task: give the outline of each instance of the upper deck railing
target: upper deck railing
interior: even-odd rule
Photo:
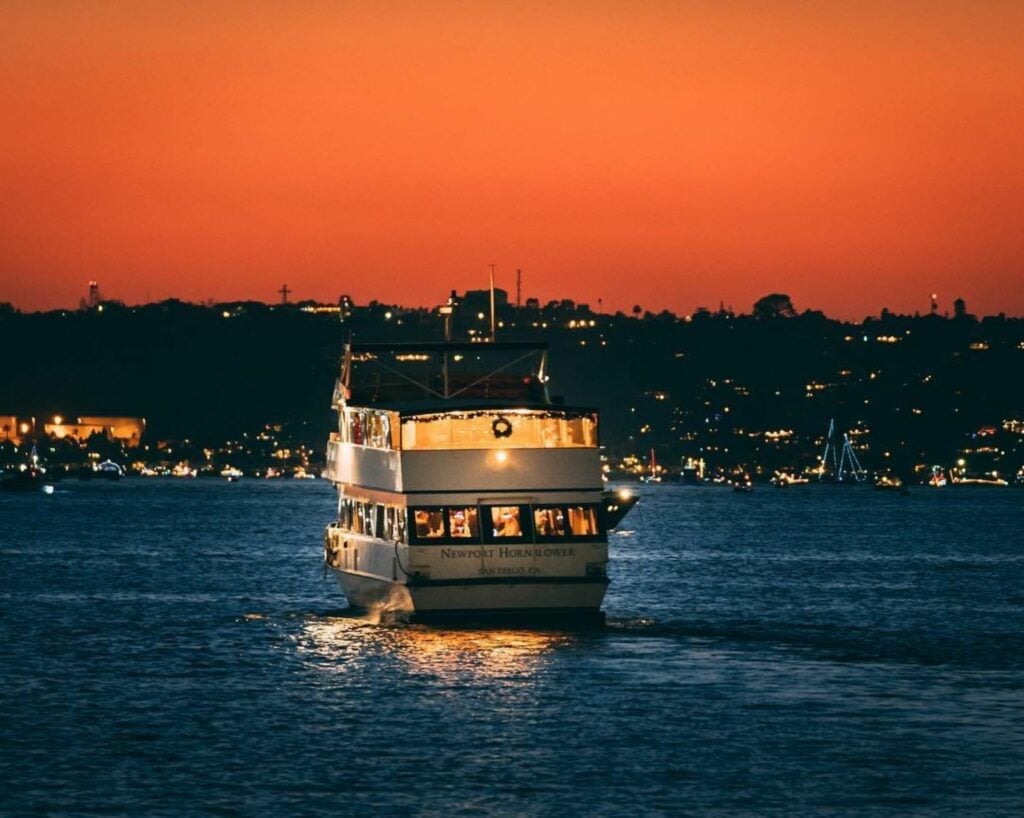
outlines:
[[[351,342],[345,346],[339,383],[335,393],[335,405],[387,406],[422,401],[487,401],[542,405],[551,404],[547,388],[547,344],[543,342],[512,342],[473,343],[465,342],[367,343]]]

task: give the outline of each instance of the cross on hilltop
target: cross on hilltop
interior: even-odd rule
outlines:
[[[288,296],[292,291],[288,288],[287,284],[283,284],[281,288],[277,292],[281,293],[282,299],[282,304],[288,304]]]

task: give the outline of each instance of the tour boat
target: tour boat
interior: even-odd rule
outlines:
[[[339,422],[328,443],[326,475],[338,488],[338,519],[326,528],[324,558],[353,608],[399,614],[412,620],[446,615],[521,614],[597,620],[608,583],[607,519],[636,500],[625,496],[610,503],[603,491],[598,445],[598,417],[595,409],[565,407],[548,394],[547,344],[530,342],[392,344],[346,343],[333,401]]]

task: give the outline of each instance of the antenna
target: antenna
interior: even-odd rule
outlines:
[[[492,342],[496,340],[495,323],[495,284],[494,280],[495,276],[495,264],[489,264],[490,272],[490,339]]]
[[[517,309],[521,307],[521,288],[522,270],[517,268],[516,275],[516,305]]]

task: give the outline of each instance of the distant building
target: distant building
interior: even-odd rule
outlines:
[[[74,420],[55,417],[54,422],[44,424],[44,434],[58,439],[71,438],[80,442],[86,441],[94,434],[100,434],[113,441],[119,441],[130,446],[138,446],[145,431],[146,423],[145,418],[113,416],[83,416]]]
[[[21,417],[13,415],[0,415],[0,442],[10,442],[16,445],[21,445],[22,441],[31,438],[35,429],[35,418]]]

